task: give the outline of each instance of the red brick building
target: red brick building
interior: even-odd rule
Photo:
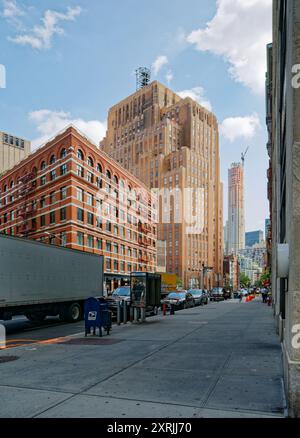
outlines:
[[[47,243],[65,246],[72,249],[88,251],[105,256],[105,279],[109,290],[125,282],[132,271],[144,271],[153,272],[156,268],[156,247],[157,235],[155,199],[141,182],[95,146],[73,127],[70,127],[0,177],[0,232],[33,239]]]

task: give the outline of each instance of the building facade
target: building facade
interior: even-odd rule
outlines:
[[[101,144],[103,150],[142,181],[151,189],[157,190],[160,202],[158,238],[167,243],[167,272],[176,274],[181,278],[185,287],[191,287],[201,284],[201,274],[207,266],[213,269],[205,277],[206,287],[210,288],[221,283],[223,278],[223,189],[220,179],[219,145],[218,124],[215,116],[190,98],[182,99],[172,91],[158,82],[154,81],[110,109],[108,117],[108,128],[106,137]]]
[[[156,268],[156,250],[157,232],[155,199],[142,183],[95,146],[74,128],[70,127],[3,175],[0,179],[0,232],[85,251],[105,256],[105,275],[108,291],[127,281],[131,271],[143,271],[154,272]]]
[[[272,126],[270,154],[271,159],[272,215],[272,288],[278,331],[282,340],[284,364],[285,384],[289,413],[293,417],[300,417],[300,344],[299,340],[300,326],[300,122],[300,83],[299,76],[300,54],[300,4],[298,0],[273,0],[273,32],[272,63],[271,67],[272,75]],[[288,248],[289,258],[278,257],[278,249]]]
[[[11,168],[25,158],[30,154],[31,145],[29,141],[20,138],[4,132],[0,132],[0,175],[7,170]]]
[[[245,248],[245,223],[244,200],[244,166],[240,163],[233,163],[228,172],[228,230],[227,228],[228,243],[227,248],[228,254],[233,254],[237,255],[238,251]]]
[[[238,291],[240,287],[240,267],[238,257],[235,255],[224,256],[224,286],[231,289],[234,292]]]
[[[245,235],[245,243],[246,247],[252,247],[257,244],[261,244],[264,240],[264,232],[261,230],[257,230],[259,231],[247,232]]]

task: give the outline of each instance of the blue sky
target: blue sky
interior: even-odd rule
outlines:
[[[232,162],[240,160],[241,152],[250,145],[246,163],[246,230],[264,229],[264,220],[268,215],[266,170],[267,166],[264,86],[265,60],[265,44],[271,41],[271,0],[157,0],[142,2],[135,0],[0,0],[0,63],[6,67],[7,83],[6,89],[0,89],[0,130],[4,130],[34,141],[34,145],[40,144],[70,121],[74,122],[96,140],[104,134],[108,108],[136,90],[133,71],[139,66],[157,66],[157,74],[152,77],[168,85],[175,91],[194,96],[202,103],[212,108],[220,123],[220,147],[222,179],[225,185],[224,220],[227,216],[227,170]]]

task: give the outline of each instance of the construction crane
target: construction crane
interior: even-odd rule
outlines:
[[[243,167],[244,167],[245,161],[246,156],[249,150],[249,148],[248,146],[246,150],[243,154],[242,152],[241,158]]]

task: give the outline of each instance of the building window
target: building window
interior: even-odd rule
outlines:
[[[63,200],[67,198],[67,189],[66,187],[62,187],[60,190],[61,194],[61,200]]]
[[[79,246],[83,246],[84,244],[84,234],[81,232],[77,232],[77,243]]]
[[[93,161],[91,157],[88,157],[88,158],[87,162],[88,166],[93,167]]]
[[[55,211],[51,212],[50,213],[50,224],[56,223],[55,222]]]
[[[117,254],[118,254],[118,244],[114,244],[113,247],[114,245],[114,253]]]
[[[56,170],[52,170],[50,173],[50,180],[52,181],[56,179]]]
[[[63,148],[60,155],[61,159],[65,158],[67,155],[67,150],[64,148]]]
[[[77,208],[77,220],[83,222],[84,220],[84,210],[79,208]]]
[[[87,180],[89,183],[93,183],[93,174],[91,172],[87,172]]]
[[[89,248],[94,248],[94,237],[90,235],[88,235],[87,240],[87,244]]]
[[[50,159],[50,165],[51,165],[55,164],[56,160],[56,159],[55,155],[52,155]]]
[[[67,234],[66,232],[62,232],[60,236],[61,242],[61,246],[65,247],[67,244]]]
[[[111,259],[110,258],[106,258],[106,270],[109,271],[111,270]]]
[[[40,226],[43,227],[46,225],[46,219],[45,215],[42,215],[40,218]]]
[[[110,242],[106,242],[106,251],[110,253],[111,251],[111,243]]]
[[[61,169],[61,175],[65,175],[67,172],[67,164],[63,164],[60,169]]]
[[[88,212],[87,215],[87,221],[89,225],[93,225],[94,223],[94,215],[92,213]]]
[[[83,189],[79,188],[77,188],[77,200],[81,202],[83,202],[84,198],[84,193]]]
[[[40,207],[43,208],[44,208],[46,204],[46,200],[44,195],[42,198],[41,196],[40,203]]]
[[[41,170],[44,170],[46,167],[46,163],[44,160],[41,165]]]
[[[132,264],[128,264],[128,272],[131,273],[132,271]]]
[[[114,271],[118,271],[119,267],[118,261],[116,260],[114,260]]]
[[[120,268],[121,272],[125,272],[125,262],[123,261],[121,262],[120,263]]]
[[[106,222],[106,230],[107,232],[111,232],[111,223],[110,222]]]
[[[66,208],[62,208],[60,211],[60,219],[61,221],[65,221],[66,219]]]
[[[96,243],[97,247],[98,250],[102,250],[102,239],[97,238],[97,239]]]
[[[84,159],[83,152],[79,149],[78,148],[77,155],[78,159],[82,160],[83,162]]]
[[[117,236],[118,236],[118,226],[115,225],[114,228],[114,235]]]
[[[56,199],[55,192],[51,192],[49,197],[50,201],[50,204],[53,204],[54,203]]]
[[[82,166],[78,165],[77,166],[77,174],[78,176],[83,178],[84,176],[84,170]]]
[[[52,236],[50,237],[49,238],[49,242],[51,245],[55,245],[55,238],[56,237]]]
[[[87,194],[87,203],[89,206],[93,206],[93,195],[89,194]]]
[[[46,183],[46,175],[45,175],[41,177],[40,182],[41,186],[45,185]]]

